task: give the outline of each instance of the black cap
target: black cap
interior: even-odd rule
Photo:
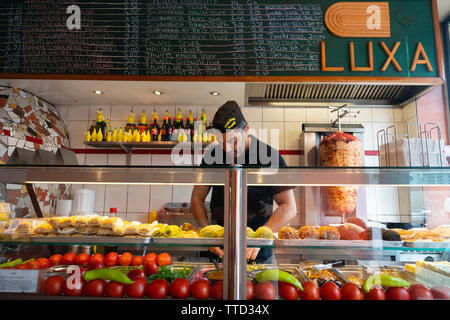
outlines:
[[[228,101],[220,107],[215,114],[213,121],[213,127],[224,133],[228,130],[239,128],[242,129],[246,127],[247,123],[238,104],[234,101]]]

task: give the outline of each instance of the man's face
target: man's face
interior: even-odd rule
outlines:
[[[218,136],[218,142],[226,153],[232,153],[235,160],[240,155],[245,152],[247,138],[248,136],[249,127],[247,126],[243,129],[239,129],[227,130],[227,132],[222,134]]]

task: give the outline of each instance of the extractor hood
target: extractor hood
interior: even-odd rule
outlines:
[[[400,104],[408,100],[424,94],[436,86],[430,85],[392,84],[369,84],[347,83],[247,83],[246,89],[249,105],[260,105],[278,103],[309,103],[313,102],[326,103],[340,102],[351,103],[390,105]]]

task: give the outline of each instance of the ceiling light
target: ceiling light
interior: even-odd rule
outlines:
[[[210,92],[211,95],[216,96],[220,95],[220,93],[218,92]]]
[[[161,95],[164,93],[161,91],[153,91],[153,94],[157,95]]]
[[[99,95],[103,94],[103,92],[99,90],[94,90],[93,92],[98,95]]]

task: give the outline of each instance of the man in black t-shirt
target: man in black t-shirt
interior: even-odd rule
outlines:
[[[221,132],[217,136],[218,145],[207,148],[202,161],[202,166],[227,165],[237,164],[276,168],[287,166],[278,151],[249,134],[249,127],[237,103],[233,101],[229,101],[218,109],[213,120],[213,127]],[[248,187],[247,196],[247,225],[254,230],[262,226],[267,226],[274,232],[286,225],[296,214],[296,207],[292,187],[260,186],[256,187]],[[207,186],[194,186],[191,198],[191,207],[194,217],[201,228],[208,225],[206,214],[205,200],[211,188]],[[224,188],[215,185],[212,189],[211,204],[211,224],[224,225]],[[271,250],[255,248],[247,248],[247,259],[263,263],[272,257]],[[209,250],[219,256],[223,256],[223,252],[218,246]],[[277,210],[273,211],[273,200],[278,204]]]

